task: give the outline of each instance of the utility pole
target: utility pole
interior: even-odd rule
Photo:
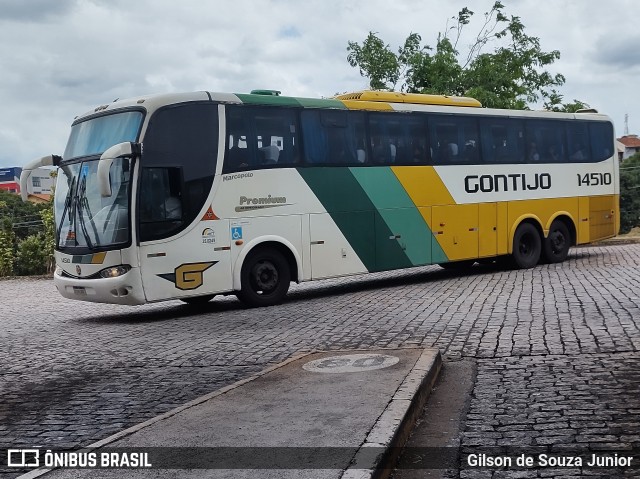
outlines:
[[[626,114],[625,115],[625,120],[624,135],[627,136],[629,135],[629,130],[628,123],[629,117],[628,113]]]

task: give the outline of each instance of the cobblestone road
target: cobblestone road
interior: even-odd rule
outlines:
[[[0,280],[0,297],[3,307],[0,327],[0,449],[19,446],[72,447],[91,443],[305,350],[420,346],[440,348],[446,359],[477,358],[478,374],[461,442],[465,446],[498,445],[555,445],[607,443],[623,449],[640,445],[640,245],[576,248],[565,263],[521,271],[503,271],[477,266],[464,275],[430,267],[312,283],[293,287],[288,302],[273,308],[245,309],[234,298],[217,299],[198,311],[176,302],[131,308],[69,301],[59,297],[50,280]],[[461,471],[462,477],[501,477],[498,471]],[[568,476],[582,472],[566,470],[561,473]],[[603,475],[608,476],[625,473],[616,470]]]

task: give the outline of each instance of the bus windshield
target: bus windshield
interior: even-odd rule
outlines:
[[[111,146],[124,142],[137,140],[144,113],[140,111],[127,111],[93,118],[83,121],[72,126],[71,133],[63,156],[65,160],[101,154]]]
[[[56,187],[55,202],[56,246],[61,249],[78,248],[93,250],[104,249],[129,242],[129,200],[130,178],[130,159],[119,158],[113,161],[110,171],[110,180],[114,194],[109,197],[101,197],[97,183],[97,160],[62,166],[59,170]]]

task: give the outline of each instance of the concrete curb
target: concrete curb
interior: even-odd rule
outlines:
[[[369,433],[365,441],[360,447],[351,464],[342,474],[341,479],[385,479],[389,477],[412,430],[417,420],[420,416],[437,378],[442,366],[442,359],[439,351],[434,354],[434,350],[427,349],[422,354],[401,385]],[[364,469],[358,464],[370,464],[367,448],[384,448],[383,452],[375,459],[373,468]]]
[[[389,476],[423,408],[441,369],[442,361],[439,351],[433,349],[413,348],[376,348],[377,351],[405,349],[422,349],[422,353],[406,375],[382,413],[378,418],[347,468],[340,476],[344,479],[383,479]],[[78,452],[91,452],[115,442],[205,402],[220,396],[260,378],[269,373],[284,367],[293,362],[318,353],[368,352],[368,349],[346,350],[314,351],[297,354],[286,360],[239,381],[193,400],[183,405],[82,448]],[[39,468],[19,476],[17,479],[33,479],[41,477],[58,468]],[[371,450],[381,452],[371,461]]]

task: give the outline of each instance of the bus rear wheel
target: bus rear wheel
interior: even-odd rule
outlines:
[[[517,227],[514,237],[513,245],[512,262],[515,267],[522,269],[526,269],[531,268],[537,265],[540,259],[542,250],[542,242],[541,237],[536,227],[530,223],[522,223]]]
[[[244,262],[241,273],[241,289],[237,294],[238,298],[243,302],[251,306],[268,306],[280,303],[284,298],[289,288],[291,275],[288,262],[280,252],[273,248],[262,248],[250,253]]]
[[[558,263],[563,261],[567,258],[571,243],[571,238],[569,230],[565,223],[563,221],[555,220],[551,225],[548,235],[544,242],[544,254],[545,260],[549,263]]]

